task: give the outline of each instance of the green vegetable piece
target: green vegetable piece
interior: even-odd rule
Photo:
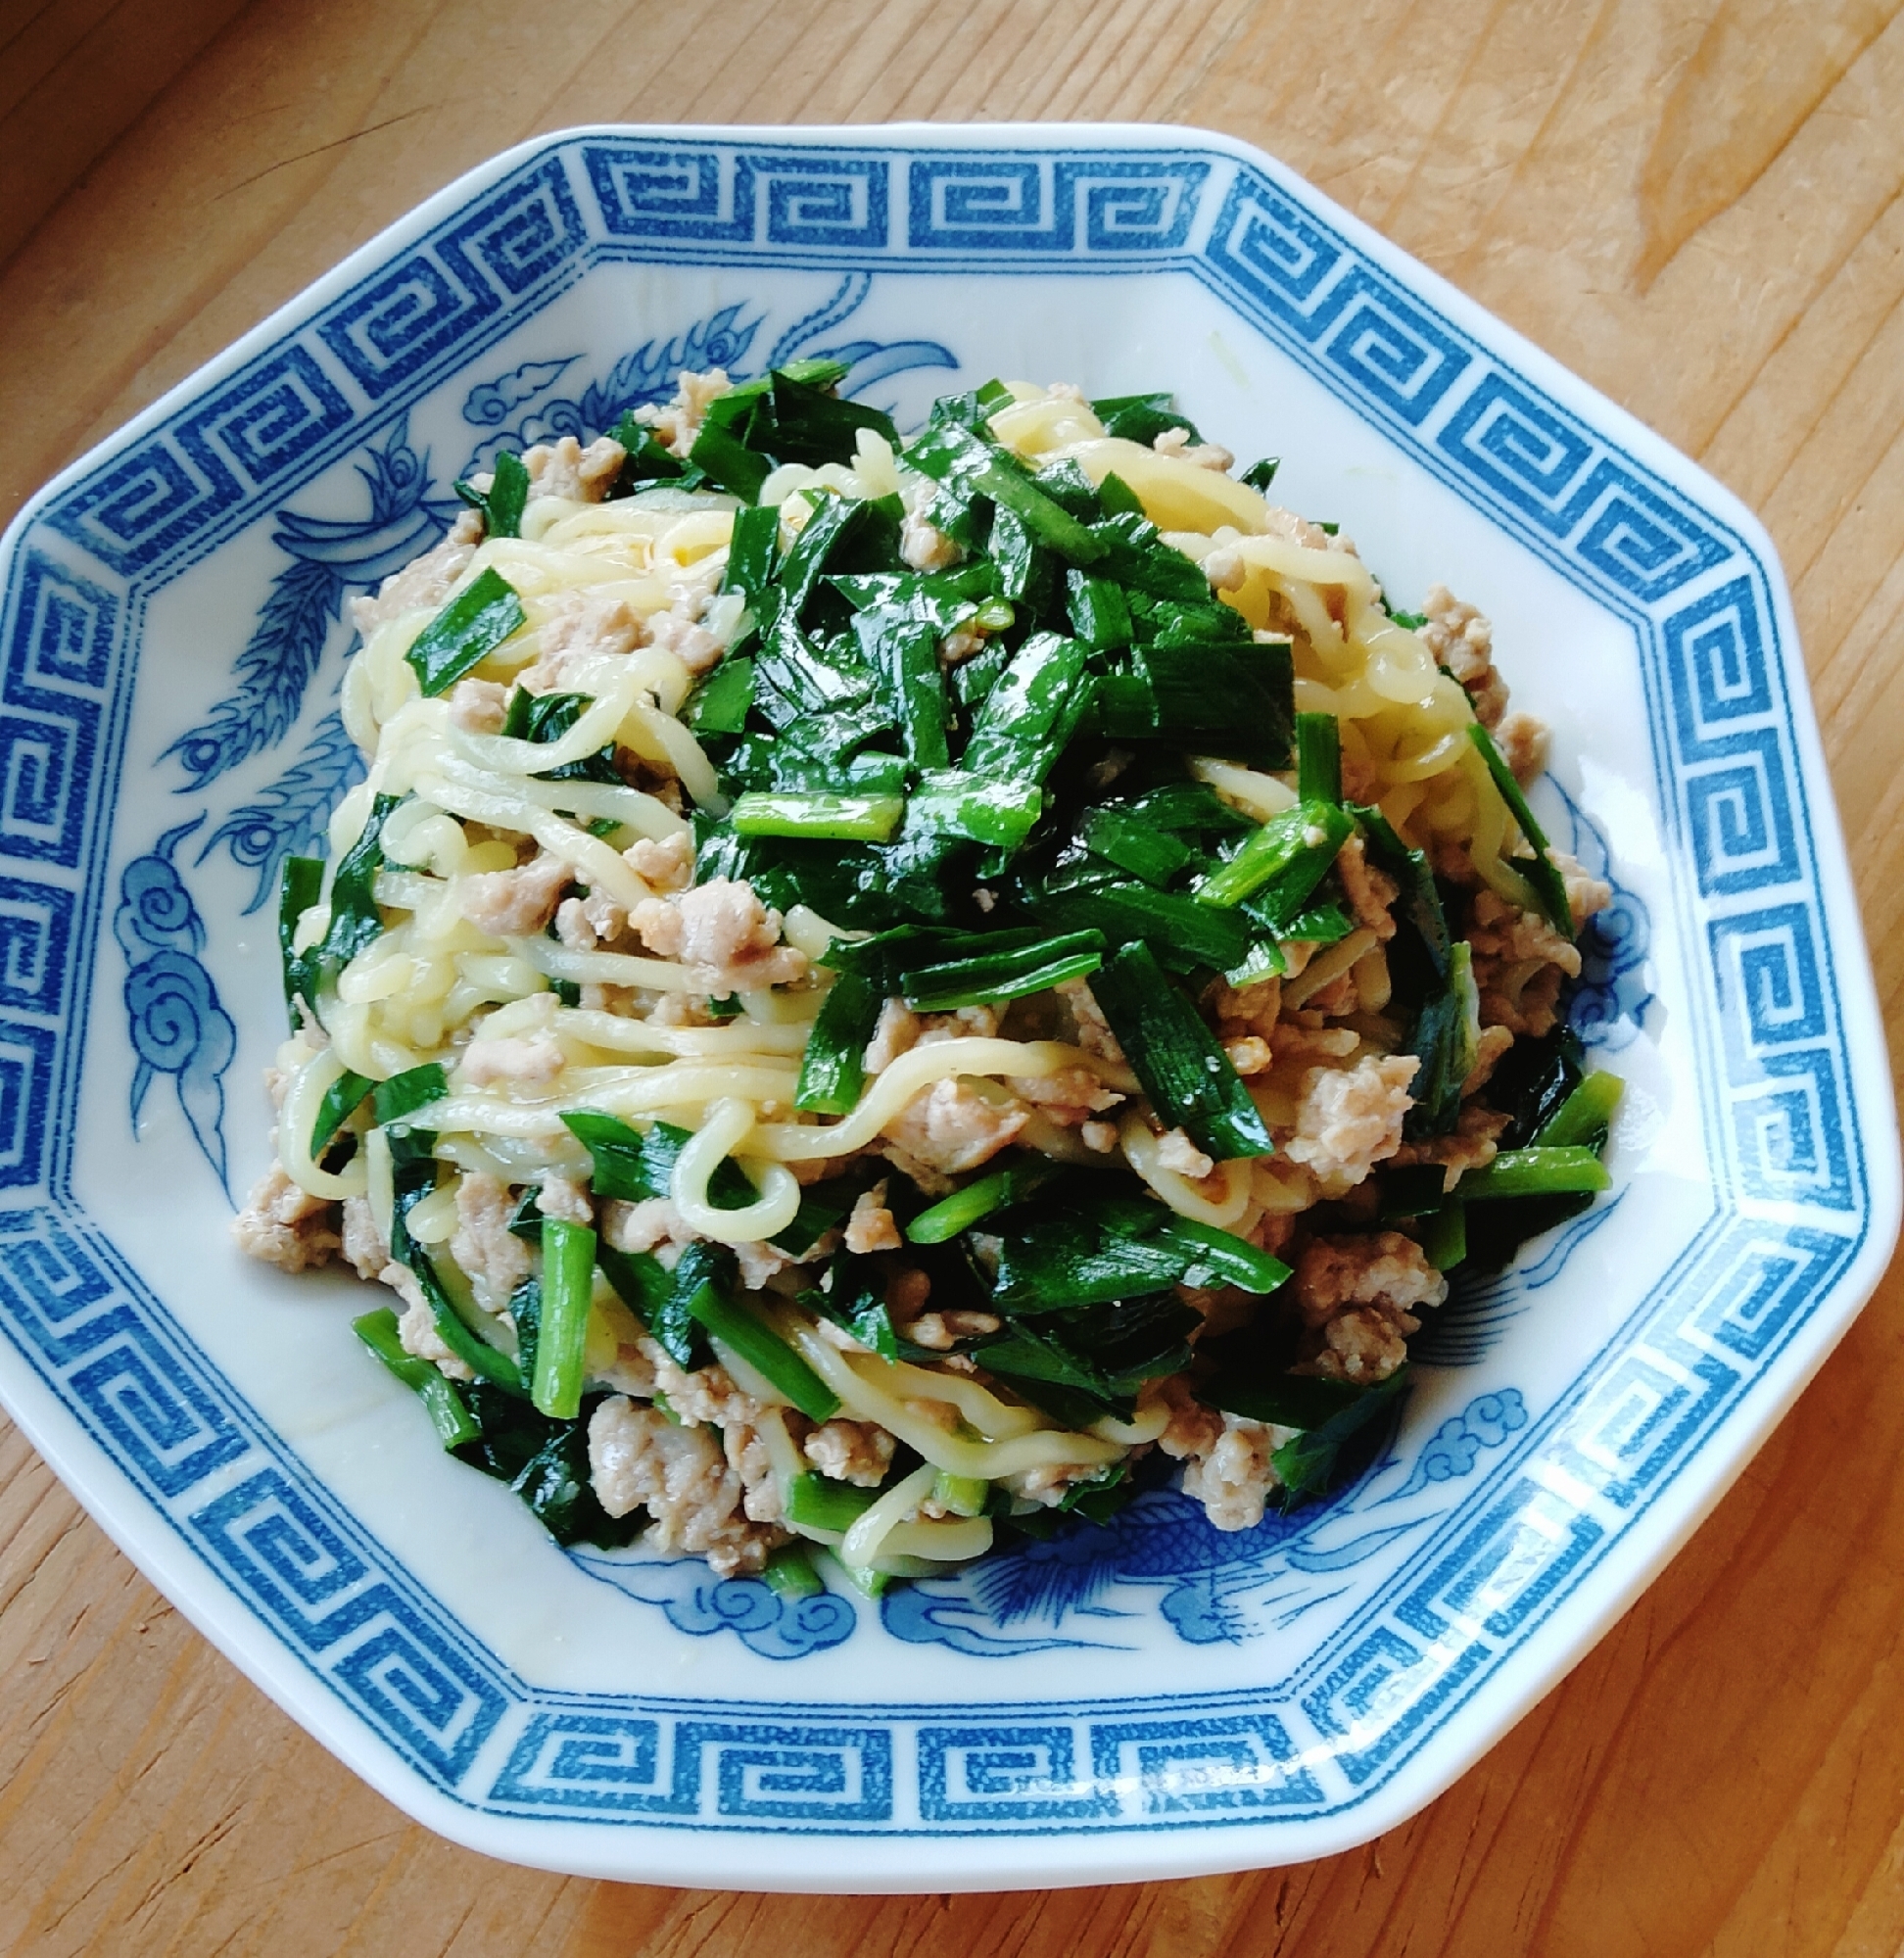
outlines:
[[[898,567],[897,542],[904,507],[894,499],[859,501],[817,490],[803,492],[814,512],[787,549],[778,573],[778,590],[789,614],[803,615],[824,575],[833,570],[847,572]]]
[[[963,1476],[941,1470],[935,1479],[933,1494],[935,1502],[950,1513],[966,1517],[974,1517],[983,1514],[993,1485],[985,1478]]]
[[[857,839],[885,842],[897,832],[908,805],[899,797],[840,795],[822,792],[788,793],[748,792],[738,799],[732,813],[733,826],[740,836]]]
[[[1156,527],[1140,515],[1126,511],[1090,525],[1089,534],[1099,554],[1093,559],[1074,560],[1094,563],[1099,573],[1149,597],[1203,607],[1211,604],[1209,583],[1200,565],[1163,539]]]
[[[1185,781],[1168,783],[1146,792],[1129,805],[1129,813],[1156,830],[1177,834],[1209,831],[1220,836],[1252,832],[1257,826],[1254,820],[1224,803],[1207,784]]]
[[[341,1127],[355,1113],[376,1084],[367,1077],[346,1071],[328,1088],[321,1100],[313,1124],[309,1153],[313,1162],[320,1161],[324,1152]]]
[[[487,536],[494,538],[515,538],[520,536],[520,524],[531,483],[522,457],[514,452],[502,451],[496,457],[491,488],[484,493],[459,480],[453,487],[463,501],[484,513]]]
[[[1294,917],[1333,862],[1356,826],[1353,819],[1339,806],[1307,800],[1264,823],[1227,863],[1206,878],[1194,894],[1205,905],[1230,907],[1255,896],[1265,900],[1264,914],[1280,918]]]
[[[279,936],[283,981],[288,1018],[294,1031],[300,1023],[296,1003],[302,997],[314,1009],[318,982],[317,962],[312,952],[299,953],[294,948],[297,930],[304,913],[321,899],[324,865],[320,859],[291,856],[285,859],[281,874],[279,905]]]
[[[534,694],[519,685],[511,694],[502,734],[537,744],[550,744],[564,738],[594,703],[593,695],[578,693]],[[586,780],[619,787],[624,780],[613,764],[613,741],[593,753],[536,773],[537,780]]]
[[[976,389],[961,395],[940,397],[932,405],[928,417],[928,428],[950,420],[973,431],[981,428],[992,414],[1013,404],[1011,390],[994,377]]]
[[[692,1318],[755,1368],[800,1411],[815,1421],[825,1421],[839,1410],[840,1401],[800,1355],[749,1309],[734,1300],[712,1282],[703,1281],[687,1297],[687,1310]]]
[[[1203,905],[1194,896],[1164,891],[1134,882],[1091,882],[1047,891],[1036,901],[1039,916],[1075,929],[1097,929],[1114,944],[1140,937],[1173,969],[1186,970],[1201,963],[1225,972],[1242,964],[1249,956],[1255,935],[1249,918],[1240,911]]]
[[[1172,1292],[1163,1291],[1090,1305],[1030,1322],[1019,1318],[1001,1336],[974,1349],[974,1358],[987,1369],[1042,1384],[1028,1393],[1066,1424],[1089,1420],[1097,1412],[1123,1409],[1145,1380],[1179,1371],[1189,1363],[1188,1334],[1199,1324],[1198,1314]],[[1081,1409],[1068,1400],[1072,1394],[1088,1396],[1097,1407]]]
[[[827,1288],[816,1288],[800,1295],[799,1304],[848,1330],[860,1344],[890,1361],[903,1357],[885,1301],[886,1281],[883,1272],[870,1262],[846,1252],[835,1256],[829,1270]]]
[[[1458,1119],[1462,1085],[1476,1064],[1480,1031],[1478,995],[1472,976],[1471,949],[1465,940],[1452,945],[1448,982],[1422,1002],[1410,1033],[1408,1047],[1422,1062],[1411,1087],[1415,1105],[1408,1113],[1415,1132],[1431,1134],[1450,1132]]]
[[[826,1587],[813,1565],[807,1547],[798,1543],[785,1545],[771,1554],[761,1573],[762,1580],[781,1598],[794,1600],[823,1594]]]
[[[1445,1273],[1460,1266],[1467,1257],[1466,1205],[1460,1198],[1449,1198],[1427,1220],[1421,1232],[1421,1244],[1424,1257],[1435,1269]]]
[[[778,507],[752,505],[736,511],[721,591],[741,593],[752,606],[758,607],[771,586],[779,553],[780,513]]]
[[[546,1218],[542,1233],[543,1255],[542,1300],[531,1396],[534,1407],[551,1417],[569,1419],[579,1414],[596,1247],[595,1230],[564,1219]]]
[[[1534,889],[1547,922],[1570,943],[1577,935],[1562,875],[1553,862],[1546,835],[1532,813],[1518,782],[1487,730],[1477,721],[1469,725],[1469,737],[1484,757],[1495,784],[1535,855],[1532,859],[1510,858],[1511,865],[1525,875]]]
[[[1586,1146],[1596,1150],[1601,1146],[1624,1092],[1624,1080],[1609,1072],[1596,1070],[1584,1077],[1553,1116],[1534,1136],[1535,1144],[1542,1147]]]
[[[589,1150],[593,1164],[592,1184],[595,1198],[637,1202],[671,1195],[672,1157],[662,1165],[651,1160],[647,1138],[616,1118],[591,1110],[564,1112],[562,1122]]]
[[[439,1063],[425,1063],[375,1084],[372,1093],[373,1118],[377,1125],[382,1126],[400,1122],[419,1109],[448,1096],[449,1090],[447,1075]]]
[[[917,1244],[932,1245],[947,1242],[996,1210],[1018,1202],[1057,1172],[1048,1163],[1026,1162],[977,1179],[919,1213],[905,1228],[907,1240]]]
[[[547,1438],[510,1482],[511,1489],[561,1545],[586,1542],[613,1549],[631,1542],[641,1526],[638,1511],[620,1519],[608,1517],[592,1489],[586,1427],[580,1420],[549,1423]]]
[[[743,656],[726,658],[694,693],[688,706],[688,724],[701,737],[742,733],[753,694],[754,666],[752,660]]]
[[[1291,1268],[1279,1260],[1227,1230],[1187,1218],[1174,1218],[1155,1234],[1155,1241],[1166,1243],[1186,1260],[1180,1282],[1207,1289],[1229,1284],[1259,1295],[1273,1293],[1291,1277]]]
[[[1011,508],[997,507],[985,546],[1001,597],[1016,603],[1029,602],[1051,585],[1051,553],[1039,544],[1023,521]]]
[[[775,463],[709,416],[703,423],[690,450],[688,460],[720,487],[751,504],[757,501],[760,489],[773,469]]]
[[[864,1052],[876,1030],[884,998],[860,973],[841,971],[827,993],[806,1043],[794,1099],[796,1109],[843,1116],[857,1105],[864,1082]]]
[[[834,1480],[810,1471],[795,1477],[786,1490],[785,1511],[788,1522],[799,1527],[817,1529],[843,1535],[876,1501],[879,1492]]]
[[[1261,459],[1242,472],[1240,480],[1266,495],[1273,482],[1280,465],[1280,457],[1271,456]]]
[[[612,433],[612,438],[625,450],[626,458],[610,495],[617,498],[632,495],[644,484],[679,481],[690,473],[688,464],[671,453],[655,436],[651,429],[637,421],[632,411],[625,411]]]
[[[869,1566],[849,1565],[830,1553],[830,1559],[834,1567],[856,1591],[870,1600],[879,1600],[890,1586],[893,1579],[887,1572],[875,1569]],[[929,1570],[933,1567],[921,1561],[921,1570]]]
[[[675,1165],[692,1133],[674,1124],[654,1120],[644,1135],[614,1117],[591,1110],[565,1111],[561,1120],[591,1152],[593,1188],[597,1197],[637,1201],[672,1195]],[[832,1204],[815,1192],[804,1196],[793,1223],[769,1241],[798,1257],[833,1218]],[[730,1160],[723,1163],[709,1179],[708,1194],[717,1208],[741,1209],[759,1200],[757,1192],[742,1170]]]
[[[479,1440],[483,1431],[473,1419],[456,1387],[431,1362],[408,1354],[402,1346],[396,1314],[385,1308],[354,1319],[353,1330],[363,1345],[401,1381],[419,1396],[446,1451]]]
[[[1089,850],[1156,886],[1163,887],[1196,860],[1196,853],[1176,836],[1156,826],[1132,810],[1109,804],[1090,811],[1079,836]]]
[[[407,1242],[400,1255],[412,1272],[430,1308],[438,1336],[475,1374],[518,1396],[526,1391],[517,1363],[470,1328],[456,1311],[427,1255],[412,1242]],[[398,1250],[393,1231],[393,1253]]]
[[[1285,975],[1288,969],[1287,959],[1279,942],[1273,937],[1255,941],[1243,963],[1224,971],[1225,983],[1238,990]]]
[[[948,761],[947,707],[943,671],[938,660],[938,636],[933,627],[893,608],[880,607],[861,611],[854,620],[854,632],[863,659],[878,675],[888,716],[899,727],[908,758],[919,768],[943,768]]]
[[[1038,633],[1021,646],[979,708],[960,765],[970,773],[1039,786],[1074,732],[1088,703],[1084,648],[1075,641]]]
[[[1120,740],[1166,740],[1275,769],[1286,766],[1290,757],[1293,708],[1293,660],[1288,643],[1156,644],[1136,646],[1129,656],[1129,670],[1101,680],[1096,704],[1096,724],[1107,737]]]
[[[984,497],[1018,516],[1033,539],[1075,564],[1092,563],[1106,549],[1089,528],[1066,511],[1007,453],[969,430],[948,421],[929,428],[905,451],[904,461],[945,487],[955,499],[969,503],[974,497]]]
[[[1092,992],[1159,1116],[1170,1126],[1182,1126],[1202,1150],[1220,1162],[1268,1154],[1274,1147],[1261,1116],[1220,1045],[1178,989],[1166,979],[1148,945],[1141,941],[1121,947],[1093,979]]]
[[[1116,472],[1108,472],[1098,486],[1100,504],[1106,516],[1132,515],[1142,517],[1144,513],[1142,501],[1133,489]]]
[[[510,1298],[509,1309],[516,1335],[516,1365],[523,1379],[533,1383],[540,1334],[542,1308],[542,1282],[539,1276],[531,1275],[524,1278],[516,1287]],[[541,1245],[540,1218],[532,1241]]]
[[[1147,1201],[1123,1200],[1116,1205],[1099,1204],[1096,1216],[1067,1209],[1028,1222],[1001,1224],[994,1291],[995,1310],[1018,1315],[1036,1315],[1129,1298],[1179,1284],[1210,1288],[1233,1283],[1262,1295],[1277,1289],[1290,1275],[1288,1266],[1228,1232],[1177,1218]]]
[[[1486,1167],[1466,1172],[1457,1185],[1457,1194],[1468,1203],[1496,1199],[1599,1192],[1611,1187],[1611,1176],[1594,1149],[1578,1146],[1545,1146],[1500,1152]]]
[[[938,769],[925,771],[904,811],[909,835],[956,836],[1009,850],[1023,844],[1034,826],[1043,807],[1043,793],[1036,781],[1008,779],[970,770]]]
[[[789,610],[783,610],[766,632],[754,656],[755,676],[754,707],[775,729],[785,731],[803,717],[862,705],[873,691],[874,675],[849,651],[836,646],[825,652],[801,632]]]
[[[1337,942],[1355,929],[1354,921],[1342,907],[1334,904],[1325,904],[1301,910],[1282,926],[1279,934],[1285,941],[1325,945]]]
[[[1129,645],[1134,638],[1130,610],[1121,588],[1113,581],[1073,569],[1067,573],[1068,610],[1074,634],[1079,641],[1095,650]]]
[[[595,1263],[617,1296],[644,1324],[665,1309],[672,1290],[672,1274],[649,1253],[623,1253],[601,1240],[595,1247]]]
[[[1180,428],[1186,431],[1190,444],[1202,446],[1203,438],[1189,419],[1175,408],[1172,396],[1165,392],[1094,400],[1090,405],[1109,435],[1152,447],[1157,436]]]
[[[834,395],[832,390],[849,370],[837,361],[809,360],[792,363],[771,374],[763,422],[752,439],[769,448],[777,460],[820,467],[830,463],[852,463],[860,429],[872,430],[896,449],[899,439],[893,421],[881,410]]]
[[[1367,1390],[1359,1385],[1314,1376],[1281,1372],[1262,1375],[1244,1370],[1232,1371],[1219,1366],[1197,1391],[1197,1399],[1221,1410],[1269,1425],[1308,1430],[1318,1429],[1359,1402]]]
[[[405,655],[427,698],[441,695],[527,623],[527,613],[517,593],[493,567],[486,567],[466,589],[452,598],[423,629]]]
[[[1339,804],[1342,799],[1340,730],[1336,715],[1305,712],[1295,716],[1299,762],[1299,793],[1304,802]]]
[[[388,816],[399,806],[399,796],[378,795],[360,835],[337,865],[329,890],[329,923],[321,942],[300,955],[289,950],[297,921],[290,908],[302,896],[314,903],[309,871],[287,874],[280,925],[287,984],[315,1012],[320,991],[352,958],[381,935],[383,925],[375,897],[375,879],[382,865],[381,833]],[[298,914],[308,905],[298,904]]]
[[[995,640],[982,650],[956,665],[950,676],[952,690],[960,703],[974,713],[982,705],[1012,658],[1012,648],[1003,640]]]
[[[1405,1363],[1377,1386],[1358,1390],[1356,1399],[1320,1425],[1303,1433],[1273,1452],[1270,1459],[1291,1503],[1325,1492],[1337,1481],[1342,1452],[1357,1436],[1390,1411],[1397,1398],[1404,1391],[1409,1369]]]
[[[1086,931],[1038,938],[1030,943],[902,971],[898,988],[907,1005],[917,1012],[952,1012],[964,1007],[997,1003],[1042,991],[1098,970],[1106,941],[1099,931]]]

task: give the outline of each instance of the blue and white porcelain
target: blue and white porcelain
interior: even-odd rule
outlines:
[[[1897,1233],[1900,1172],[1882,1035],[1784,583],[1763,530],[1722,487],[1430,273],[1248,146],[1187,129],[583,130],[527,144],[434,197],[48,487],[7,533],[0,578],[0,1395],[126,1552],[269,1694],[378,1789],[430,1827],[494,1855],[597,1876],[737,1886],[940,1890],[1159,1877],[1310,1858],[1375,1836],[1445,1789],[1584,1652],[1687,1538],[1831,1349],[1873,1286]],[[1577,1027],[1631,1084],[1612,1148],[1613,1198],[1442,1311],[1383,1455],[1338,1499],[1226,1537],[1174,1492],[941,1581],[790,1601],[692,1563],[557,1550],[509,1491],[443,1457],[414,1403],[349,1336],[353,1280],[286,1277],[243,1260],[225,1226],[268,1152],[261,1073],[283,1027],[271,897],[280,859],[310,847],[358,767],[337,717],[345,604],[430,542],[450,516],[452,481],[506,444],[599,430],[691,365],[749,375],[800,353],[849,361],[850,390],[915,422],[932,396],[999,373],[1119,393],[1163,386],[1240,455],[1282,454],[1279,496],[1347,529],[1402,605],[1439,579],[1491,613],[1514,694],[1554,726],[1553,772],[1536,795],[1557,836],[1617,883],[1573,1008]]]

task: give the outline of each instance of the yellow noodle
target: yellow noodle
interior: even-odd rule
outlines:
[[[865,1148],[919,1092],[940,1080],[965,1075],[1044,1077],[1070,1067],[1090,1066],[1091,1058],[1080,1049],[1056,1042],[1021,1043],[998,1039],[971,1038],[935,1042],[902,1055],[878,1076],[850,1115],[827,1127],[786,1124],[764,1125],[757,1131],[760,1153],[785,1162],[817,1162]]]

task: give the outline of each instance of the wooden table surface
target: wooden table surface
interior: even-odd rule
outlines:
[[[24,239],[0,271],[0,519],[43,479],[425,194],[532,132],[589,120],[1162,119],[1224,129],[1267,147],[1705,463],[1766,518],[1788,573],[1894,1045],[1904,941],[1904,30],[1897,0],[569,0],[558,8],[477,0],[0,0],[0,252]],[[1895,1269],[1819,1379],[1693,1542],[1580,1669],[1433,1807],[1369,1847],[1309,1866],[1199,1882],[987,1897],[778,1898],[570,1882],[491,1862],[433,1839],[357,1782],[188,1629],[85,1517],[18,1435],[0,1423],[0,1935],[7,1952],[386,1954],[646,1953],[1206,1954],[1787,1954],[1868,1958],[1904,1940],[1904,1290]]]

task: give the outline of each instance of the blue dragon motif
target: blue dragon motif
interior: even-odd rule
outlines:
[[[256,890],[245,908],[246,916],[261,909],[276,889],[280,864],[287,855],[323,855],[328,820],[344,793],[365,775],[363,758],[346,730],[340,712],[333,710],[319,722],[296,762],[253,801],[234,811],[208,838],[197,860],[202,864],[214,848],[222,844],[237,865],[257,872]]]
[[[126,866],[113,931],[129,963],[122,995],[137,1062],[128,1097],[134,1133],[154,1076],[171,1075],[181,1108],[200,1150],[230,1201],[226,1152],[222,1129],[224,1103],[222,1078],[236,1052],[236,1027],[219,1001],[213,979],[197,956],[206,943],[206,930],[171,859],[176,846],[204,823],[203,814],[163,834],[150,852]]]
[[[348,591],[372,587],[436,542],[458,505],[429,498],[429,458],[408,447],[405,424],[399,423],[381,448],[371,448],[358,470],[369,490],[368,519],[338,520],[306,516],[288,508],[277,511],[272,543],[292,560],[276,576],[256,627],[234,665],[235,690],[216,703],[208,719],[177,738],[161,758],[175,756],[190,778],[177,792],[197,792],[255,753],[277,745],[298,718]]]
[[[1130,1594],[1157,1593],[1155,1607],[1179,1638],[1190,1644],[1238,1643],[1292,1622],[1341,1594],[1326,1580],[1354,1569],[1423,1527],[1436,1511],[1417,1503],[1407,1518],[1364,1527],[1361,1521],[1372,1509],[1474,1472],[1484,1450],[1499,1447],[1528,1419],[1519,1391],[1507,1387],[1477,1398],[1435,1431],[1411,1476],[1390,1495],[1380,1492],[1399,1462],[1386,1455],[1332,1499],[1287,1511],[1271,1510],[1251,1530],[1218,1531],[1198,1502],[1175,1489],[1146,1491],[1104,1525],[1078,1520],[1050,1539],[988,1557],[959,1574],[894,1588],[881,1599],[884,1628],[906,1642],[940,1644],[978,1657],[1069,1647],[1118,1648],[1128,1642],[1088,1634],[1083,1621],[1137,1617],[1141,1605]]]
[[[1616,1051],[1630,1043],[1642,1029],[1653,995],[1644,987],[1643,967],[1650,945],[1650,921],[1645,902],[1612,876],[1612,855],[1605,835],[1552,777],[1547,778],[1564,807],[1572,833],[1566,847],[1589,874],[1610,883],[1613,902],[1589,921],[1581,935],[1582,972],[1568,1011],[1569,1023],[1585,1044]]]
[[[840,1644],[854,1631],[858,1617],[850,1600],[831,1591],[798,1598],[784,1597],[760,1579],[721,1578],[699,1557],[660,1560],[622,1558],[595,1552],[571,1550],[568,1556],[585,1572],[640,1601],[659,1605],[675,1628],[697,1638],[731,1630],[751,1650],[769,1659],[792,1659]]]

